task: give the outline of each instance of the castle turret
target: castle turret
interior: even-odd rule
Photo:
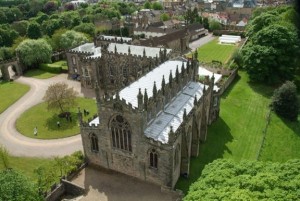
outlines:
[[[162,94],[165,95],[165,81],[164,74],[162,80],[162,85],[161,90],[162,88]]]
[[[144,109],[147,110],[148,103],[148,99],[147,90],[145,87],[144,98]]]
[[[138,107],[139,111],[142,111],[144,107],[143,102],[143,96],[141,92],[141,88],[139,88],[139,92],[137,96],[138,102]]]
[[[153,98],[156,99],[157,97],[157,90],[156,83],[154,80],[153,91]]]

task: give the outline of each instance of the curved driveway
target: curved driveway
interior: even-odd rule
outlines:
[[[0,116],[0,144],[4,145],[8,150],[10,154],[17,156],[39,157],[43,157],[62,156],[70,154],[78,150],[82,150],[81,136],[79,135],[61,139],[48,140],[44,140],[29,138],[22,135],[16,130],[15,125],[17,119],[24,111],[37,104],[41,102],[44,95],[49,85],[58,82],[64,82],[71,86],[82,95],[80,91],[81,87],[79,82],[70,80],[67,80],[67,74],[61,74],[59,75],[45,80],[32,78],[20,77],[15,81],[28,85],[31,87],[29,91],[16,102],[3,112]]]

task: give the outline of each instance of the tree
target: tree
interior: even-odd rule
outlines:
[[[211,31],[220,30],[222,28],[220,23],[219,22],[215,20],[211,20],[209,23],[209,30]]]
[[[230,160],[218,159],[207,165],[205,167],[199,179],[190,186],[188,193],[184,198],[184,201],[205,200],[299,200],[299,192],[295,189],[299,189],[300,161],[299,159],[294,160],[290,160],[284,163],[277,163],[254,161],[249,161],[235,162]]]
[[[19,173],[11,169],[7,169],[0,172],[0,200],[11,201],[39,201],[44,200],[37,194],[39,193],[35,190],[35,186],[25,177]]]
[[[163,6],[158,2],[154,2],[152,5],[152,8],[155,10],[163,10]]]
[[[161,14],[160,18],[162,21],[166,21],[170,19],[170,16],[166,13],[162,13],[164,14]]]
[[[14,22],[11,26],[11,28],[15,30],[15,31],[19,33],[20,36],[25,36],[27,34],[27,30],[29,23],[27,20],[21,20],[23,21]]]
[[[203,18],[203,25],[205,29],[209,29],[209,23],[208,18]]]
[[[71,30],[72,31],[67,31],[63,34],[61,35],[60,42],[60,46],[64,49],[68,49],[74,47],[75,47],[88,41],[88,38],[82,33]]]
[[[147,9],[151,9],[151,3],[148,1],[147,0],[144,4],[144,8]]]
[[[275,112],[279,115],[283,117],[292,121],[296,121],[299,113],[299,101],[297,97],[297,90],[296,86],[293,82],[289,81],[286,81],[281,87],[275,90],[272,99],[272,106]]]
[[[5,147],[1,146],[0,147],[0,161],[2,161],[2,163],[5,169],[8,169],[9,167],[9,155],[8,151]]]
[[[69,109],[72,107],[76,106],[76,104],[75,99],[78,94],[73,88],[68,88],[68,85],[65,83],[56,83],[51,85],[50,85],[47,90],[44,97],[43,96],[43,100],[47,102],[49,111],[50,110],[52,109],[54,110],[58,110],[62,113],[67,112],[65,111]]]
[[[55,1],[49,1],[44,5],[43,9],[45,13],[49,14],[57,10],[58,8],[58,3]]]
[[[262,29],[252,36],[250,44],[249,42],[242,51],[244,66],[248,73],[250,77],[253,81],[266,81],[271,84],[284,80],[293,79],[295,73],[298,66],[299,42],[296,31],[283,26],[278,24],[273,24]]]
[[[32,39],[27,39],[20,43],[20,44],[16,49],[16,51],[21,62],[26,66],[30,68],[36,68],[41,63],[46,63],[51,62],[52,50],[51,46],[43,39],[34,40]]]
[[[42,35],[40,28],[40,25],[38,23],[34,22],[32,24],[31,22],[28,26],[27,31],[27,36],[32,39],[37,39],[41,37]]]
[[[95,25],[92,23],[81,23],[81,24],[75,27],[74,28],[75,31],[88,34],[90,37],[94,37],[95,33]]]

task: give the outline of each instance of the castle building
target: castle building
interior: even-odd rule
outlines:
[[[198,155],[200,143],[205,141],[207,136],[207,126],[219,117],[219,97],[214,91],[214,76],[210,79],[206,79],[203,83],[199,83],[199,68],[197,60],[167,60],[152,68],[129,85],[122,88],[112,95],[100,95],[98,83],[102,83],[103,77],[97,72],[95,79],[95,89],[98,111],[98,116],[88,122],[82,121],[82,112],[78,112],[80,123],[82,141],[85,155],[90,164],[113,170],[150,182],[163,186],[174,187],[180,175],[189,175],[190,158]]]
[[[101,90],[108,93],[116,90],[128,85],[133,82],[156,66],[165,61],[170,57],[171,49],[153,47],[139,46],[127,44],[132,41],[128,38],[115,37],[109,38],[101,36],[97,39],[95,43],[87,43],[72,49],[66,53],[69,77],[80,80],[82,88],[95,88],[94,84],[97,80]],[[97,75],[99,79],[96,79]]]

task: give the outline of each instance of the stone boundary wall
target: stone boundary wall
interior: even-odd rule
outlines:
[[[229,87],[236,77],[238,73],[238,69],[235,69],[235,71],[234,69],[226,80],[222,85],[220,88],[219,92],[218,92],[221,96],[225,91],[228,87]]]
[[[75,184],[66,180],[62,179],[60,184],[57,185],[57,187],[55,183],[54,187],[55,187],[51,192],[45,199],[45,201],[54,201],[58,200],[61,196],[67,193],[69,195],[78,196],[82,195],[86,193],[86,190],[82,187]]]
[[[178,189],[174,190],[170,187],[165,186],[161,186],[161,192],[164,192],[172,195],[172,200],[177,201],[181,201],[183,199],[184,195],[184,193],[180,190]]]
[[[59,198],[66,193],[70,194],[71,195],[77,196],[85,194],[86,190],[82,187],[67,181],[70,180],[75,176],[84,168],[87,166],[87,163],[83,163],[77,170],[67,176],[65,180],[64,178],[61,179],[59,184],[56,184],[56,183],[52,185],[51,190],[45,197],[45,201],[55,201]]]

